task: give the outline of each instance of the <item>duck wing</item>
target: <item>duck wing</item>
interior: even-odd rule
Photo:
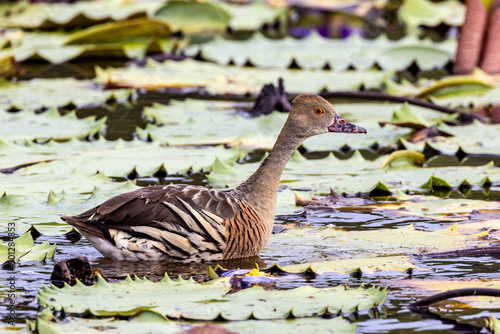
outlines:
[[[116,245],[118,236],[152,240],[159,250],[176,259],[189,258],[194,254],[202,252],[217,253],[222,253],[226,247],[228,239],[228,230],[232,230],[244,205],[229,192],[216,190],[190,185],[170,185],[166,186],[150,186],[116,196],[93,208],[77,216],[62,217],[62,219],[85,234],[108,240],[111,244]],[[128,232],[125,234],[116,233],[117,231]]]

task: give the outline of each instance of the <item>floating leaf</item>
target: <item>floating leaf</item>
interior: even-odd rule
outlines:
[[[399,126],[407,127],[419,129],[423,128],[427,128],[431,125],[423,117],[418,114],[412,112],[407,103],[405,103],[401,108],[395,109],[391,121],[392,124]]]
[[[15,75],[18,71],[18,66],[15,59],[13,55],[9,53],[2,55],[0,55],[0,77],[10,77]]]
[[[465,75],[445,77],[438,80],[420,80],[414,85],[404,81],[400,85],[390,79],[386,81],[387,87],[387,92],[390,94],[406,96],[414,96],[422,98],[431,98],[437,101],[448,98],[461,98],[461,96],[476,95],[484,95],[494,89],[496,79],[478,70],[470,75]]]
[[[56,64],[70,61],[75,59],[96,58],[120,58],[131,59],[142,58],[149,53],[166,53],[171,52],[174,44],[174,40],[166,38],[160,38],[153,36],[148,36],[132,38],[117,38],[120,37],[107,32],[103,33],[101,30],[123,29],[124,23],[111,23],[104,24],[104,27],[96,26],[82,31],[86,33],[82,37],[81,30],[72,35],[60,32],[24,32],[21,41],[15,44],[1,52],[5,54],[13,54],[16,61],[43,60]],[[89,38],[96,39],[96,44],[66,44],[68,40],[74,38],[82,38],[86,39],[90,42]],[[153,21],[149,19],[148,23],[151,27]],[[133,22],[131,24],[126,21],[127,25],[138,24]],[[140,35],[142,31],[135,33]],[[108,39],[106,42],[102,39]]]
[[[449,188],[459,187],[466,179],[468,184],[473,185],[483,186],[487,176],[490,182],[496,183],[500,182],[500,169],[494,168],[493,163],[476,167],[466,166],[432,167],[416,166],[406,160],[401,159],[393,161],[390,167],[380,168],[387,158],[381,157],[374,160],[366,160],[360,153],[356,153],[349,159],[339,159],[332,155],[319,159],[310,160],[304,159],[291,159],[288,163],[281,178],[281,184],[293,189],[318,189],[325,191],[331,188],[339,193],[368,193],[375,191],[374,196],[381,196],[380,191],[387,195],[396,188],[421,191],[430,187],[429,181],[433,181],[433,186],[443,186]],[[243,181],[258,167],[258,163],[232,164],[230,177],[223,171],[208,175],[212,186],[219,187],[227,186],[232,187],[237,185]],[[329,134],[317,137],[328,138]]]
[[[410,269],[415,270],[421,270],[425,269],[414,264],[410,257],[404,256],[387,256],[383,257],[359,258],[344,259],[340,260],[310,263],[306,263],[295,265],[288,265],[282,266],[274,265],[263,270],[278,270],[289,273],[303,273],[307,271],[311,271],[316,274],[335,273],[343,273],[350,274],[358,271],[365,275],[381,274],[386,275],[390,274],[389,271],[401,272]]]
[[[104,102],[111,98],[121,101],[126,100],[132,92],[129,90],[105,90],[97,86],[94,82],[69,78],[59,78],[55,79],[33,79],[29,81],[23,81],[13,84],[0,83],[0,111],[5,111],[12,108],[24,110],[29,110],[56,107],[63,107],[72,104],[77,106],[81,106]]]
[[[435,3],[429,0],[404,0],[398,13],[400,18],[413,29],[418,26],[422,25],[434,27],[442,23],[454,26],[461,26],[465,17],[465,6],[461,3],[457,1],[448,1],[437,3]]]
[[[403,150],[399,150],[401,151],[396,151],[391,153],[384,162],[380,168],[381,170],[392,162],[397,159],[408,159],[413,162],[415,163],[422,164],[425,160],[425,155],[419,152],[413,151]]]
[[[36,321],[39,332],[76,333],[87,334],[94,330],[105,328],[107,332],[114,333],[138,333],[142,331],[146,328],[149,332],[169,334],[174,334],[183,331],[199,327],[202,331],[205,326],[198,323],[182,323],[171,321],[155,311],[151,310],[143,310],[131,319],[125,320],[114,318],[93,319],[74,317],[67,317],[62,321],[58,320],[52,316],[50,311],[46,310],[38,317]],[[283,320],[252,320],[228,322],[218,322],[217,326],[236,333],[243,334],[265,333],[290,334],[296,333],[298,330],[308,333],[319,331],[323,333],[342,334],[356,334],[356,323],[351,323],[340,316],[331,319],[326,319],[314,317],[310,318],[289,319]]]
[[[343,259],[362,256],[367,257],[390,256],[408,254],[416,254],[461,249],[473,247],[488,246],[491,241],[483,239],[489,231],[484,232],[473,235],[463,235],[458,232],[456,225],[432,232],[415,230],[412,225],[401,228],[358,231],[343,231],[332,226],[317,228],[310,228],[290,229],[271,237],[268,243],[260,255],[271,261],[278,260],[282,263],[287,261],[302,262],[314,262]],[[282,249],[290,249],[285,255]]]
[[[87,287],[82,284],[78,284],[72,287],[66,285],[62,290],[53,286],[39,290],[38,297],[40,305],[71,313],[83,313],[88,310],[95,315],[106,316],[135,314],[137,310],[154,308],[155,311],[169,317],[202,320],[213,320],[219,317],[228,320],[247,320],[252,316],[257,319],[284,319],[291,315],[295,317],[303,317],[317,315],[327,312],[335,314],[339,312],[347,313],[368,308],[385,303],[386,291],[375,287],[368,289],[347,289],[343,286],[331,288],[318,289],[308,286],[303,286],[292,290],[267,291],[259,287],[255,287],[228,294],[230,287],[229,278],[222,278],[203,284],[196,283],[192,280],[185,281],[181,279],[174,281],[166,278],[156,284],[144,279],[133,281],[129,278],[122,282],[109,284],[100,277],[96,285]],[[110,297],[114,300],[113,304],[106,302]],[[98,301],[95,297],[96,292],[100,297]],[[170,298],[163,298],[166,294]]]
[[[433,219],[444,220],[466,220],[467,218],[466,214],[469,214],[474,211],[480,211],[499,210],[499,204],[494,202],[477,200],[457,199],[440,199],[432,197],[424,201],[408,202],[393,204],[388,204],[381,207],[373,207],[376,212],[385,213],[386,215],[399,217],[409,215],[425,217],[432,217]],[[495,228],[496,223],[492,221],[488,228]]]
[[[258,67],[267,68],[288,68],[293,61],[302,69],[321,69],[328,65],[336,72],[345,71],[351,66],[359,70],[369,70],[376,64],[386,71],[407,69],[414,61],[422,69],[431,69],[445,66],[453,58],[456,47],[456,40],[450,39],[442,43],[433,43],[427,40],[422,41],[410,36],[394,42],[384,36],[373,40],[366,40],[354,35],[346,39],[335,40],[322,37],[314,32],[302,40],[289,37],[281,39],[269,39],[260,34],[254,34],[249,40],[230,40],[219,37],[213,41],[202,45],[194,45],[186,50],[186,54],[195,55],[201,52],[201,57],[225,65],[231,62],[239,66],[243,66],[248,62]]]
[[[448,182],[447,182],[443,179],[434,176],[430,176],[432,177],[421,187],[424,188],[446,188],[450,189],[452,188]]]
[[[98,43],[113,42],[141,37],[152,38],[163,37],[167,37],[171,35],[170,29],[169,25],[161,21],[144,18],[115,22],[104,23],[99,25],[96,25],[86,29],[78,31],[69,36],[65,43],[66,44],[93,44]]]
[[[443,97],[463,94],[468,90],[475,92],[479,90],[486,92],[495,87],[490,81],[487,76],[478,74],[473,75],[453,76],[441,79],[426,87],[419,92],[417,96],[422,97],[432,96],[437,97]]]
[[[260,29],[265,24],[273,24],[276,20],[280,20],[284,24],[286,23],[288,7],[273,4],[271,7],[266,1],[255,1],[242,5],[238,3],[222,2],[218,3],[219,5],[229,13],[231,17],[228,23],[228,27],[234,30],[241,31],[255,31]]]
[[[156,17],[166,22],[171,26],[173,31],[183,31],[184,33],[215,32],[221,32],[225,30],[231,17],[224,9],[217,4],[208,2],[201,2],[179,1],[175,0],[168,2],[154,14]]]
[[[273,113],[259,118],[247,118],[235,112],[242,106],[229,102],[206,102],[187,99],[181,102],[174,101],[169,105],[165,106],[157,104],[150,108],[145,108],[145,114],[160,124],[148,125],[145,130],[137,128],[138,137],[145,139],[149,137],[166,144],[173,145],[225,144],[236,145],[247,148],[258,148],[271,149],[287,117],[286,113]],[[310,150],[328,151],[339,150],[347,145],[352,149],[366,148],[376,143],[381,146],[385,146],[395,143],[398,137],[409,134],[410,130],[398,128],[391,125],[381,128],[377,125],[378,121],[390,119],[392,105],[366,104],[335,104],[336,110],[346,119],[367,128],[368,134],[361,136],[354,136],[347,134],[323,135],[307,139],[304,143],[305,147]],[[421,112],[424,116],[433,118],[441,115],[434,112],[420,108],[410,108],[416,112]],[[184,112],[189,109],[189,113]]]
[[[142,16],[154,13],[158,8],[162,6],[162,2],[126,2],[119,0],[106,0],[108,1],[90,2],[78,2],[70,4],[64,3],[44,3],[30,4],[21,10],[12,12],[14,13],[6,18],[2,18],[0,26],[7,27],[18,27],[28,29],[49,29],[62,26],[68,28],[78,26],[86,26],[110,20],[117,21],[123,20],[128,18]]]
[[[497,152],[498,146],[496,143],[500,142],[500,124],[484,124],[476,120],[472,124],[456,126],[449,126],[445,124],[439,124],[438,129],[444,133],[450,134],[452,136],[440,136],[434,137],[428,140],[415,143],[411,143],[407,141],[401,141],[404,147],[409,150],[423,151],[426,145],[430,148],[443,154],[454,155],[460,151],[467,156],[467,154],[481,154],[485,155]]]
[[[11,112],[0,111],[0,121],[3,125],[0,131],[0,139],[4,141],[8,141],[20,143],[27,141],[39,141],[43,142],[50,139],[57,140],[67,140],[73,138],[82,138],[95,136],[102,131],[106,122],[106,117],[96,121],[94,116],[89,117],[82,119],[77,118],[75,112],[71,112],[63,116],[61,116],[55,107],[43,113],[38,114],[33,111],[26,111],[13,113]],[[18,130],[23,128],[23,132]]]
[[[499,333],[500,331],[500,320],[492,315],[491,314],[489,321],[487,321],[487,325],[490,330],[494,333]]]
[[[271,148],[288,115],[284,113],[273,113],[259,118],[246,118],[236,113],[236,109],[234,103],[227,102],[207,103],[203,101],[188,100],[184,101],[175,101],[167,106],[155,105],[153,109],[147,109],[145,113],[165,123],[159,125],[148,125],[145,130],[136,129],[140,139],[149,137],[169,145],[202,145],[227,144],[240,145],[244,147]],[[184,112],[189,109],[188,113]]]
[[[213,161],[217,157],[225,162],[235,161],[246,154],[237,148],[226,149],[222,146],[197,148],[191,147],[166,147],[157,142],[146,142],[139,140],[126,141],[121,139],[112,142],[101,138],[91,142],[80,141],[75,139],[62,143],[51,141],[41,145],[29,143],[17,145],[0,141],[0,169],[7,169],[21,165],[31,165],[48,160],[51,163],[39,166],[31,166],[29,171],[32,175],[50,173],[57,173],[61,176],[71,174],[76,168],[81,174],[92,175],[100,171],[112,177],[127,177],[134,168],[140,176],[149,176],[164,168],[169,175],[185,174],[189,171],[198,172],[210,170]],[[135,159],[130,159],[131,155]]]
[[[30,229],[33,224],[40,233],[47,235],[61,235],[74,229],[59,218],[65,215],[74,215],[99,204],[113,196],[137,189],[135,185],[129,182],[121,183],[103,183],[111,180],[102,174],[92,178],[78,177],[77,173],[70,173],[64,181],[55,182],[53,174],[46,175],[44,179],[33,185],[33,194],[26,196],[26,192],[31,190],[30,184],[19,185],[12,193],[19,192],[23,194],[4,194],[0,199],[0,225],[6,226],[8,222],[15,222],[17,233],[24,233]],[[37,179],[35,177],[25,179],[26,183],[31,179]],[[67,187],[61,191],[58,191],[63,185]],[[47,179],[52,180],[53,184],[48,183]],[[40,196],[44,196],[43,200],[38,200]],[[53,201],[56,194],[57,198],[57,202]],[[100,184],[99,188],[93,184]],[[55,195],[49,195],[55,192]]]
[[[286,69],[263,69],[247,67],[228,67],[208,62],[202,62],[190,59],[180,61],[167,61],[160,64],[150,60],[146,67],[131,66],[126,68],[112,69],[105,70],[101,69],[96,70],[97,80],[102,83],[115,87],[127,87],[151,89],[170,88],[203,88],[211,94],[224,94],[228,93],[242,95],[250,93],[257,94],[262,89],[262,83],[277,82],[279,78],[283,78],[288,91],[296,93],[316,93],[325,89],[330,90],[358,90],[362,85],[366,88],[378,88],[390,73],[377,71],[351,71],[339,72],[334,75],[328,71],[302,71]]]
[[[28,232],[15,239],[14,242],[15,246],[11,246],[9,242],[0,241],[0,265],[10,260],[9,255],[13,255],[15,256],[13,260],[16,262],[26,262],[35,260],[42,261],[46,258],[53,258],[56,246],[55,244],[49,245],[51,244],[47,241],[37,245],[36,246],[30,233]]]

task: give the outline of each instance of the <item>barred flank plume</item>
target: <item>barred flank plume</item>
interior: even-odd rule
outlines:
[[[242,258],[257,255],[263,246],[262,238],[265,234],[264,225],[260,216],[249,206],[244,203],[242,203],[236,216],[224,222],[226,228],[229,236],[226,247],[222,258],[227,259]]]

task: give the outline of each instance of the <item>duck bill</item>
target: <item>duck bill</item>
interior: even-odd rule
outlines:
[[[333,124],[328,127],[329,132],[344,133],[362,133],[366,134],[367,132],[365,128],[356,125],[348,122],[343,119],[342,117],[338,116],[337,116]]]

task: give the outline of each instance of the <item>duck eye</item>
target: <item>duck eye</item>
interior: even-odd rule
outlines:
[[[347,123],[348,122],[343,119],[339,119],[339,122],[343,124]]]
[[[325,113],[324,109],[320,107],[317,107],[315,110],[315,114],[317,115],[321,115]]]

